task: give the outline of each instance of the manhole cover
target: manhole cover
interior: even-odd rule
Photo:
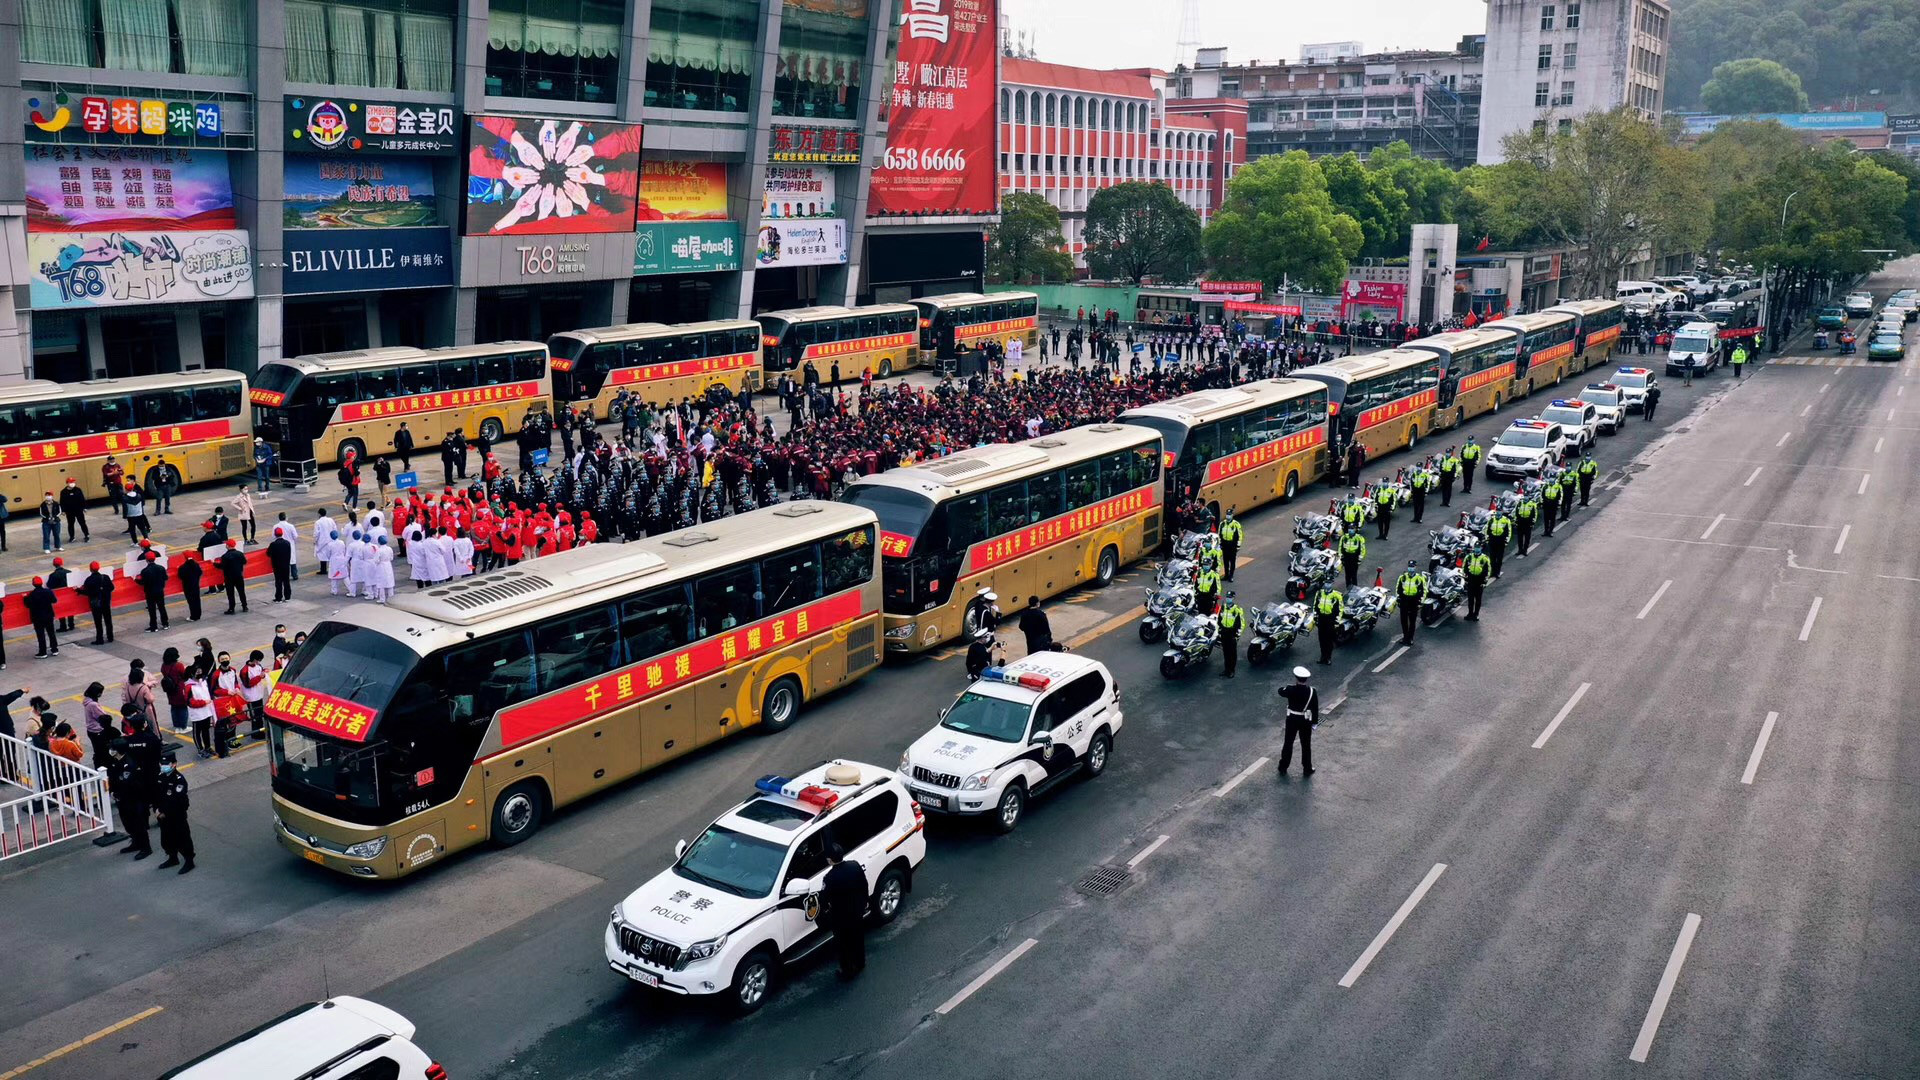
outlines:
[[[1130,874],[1126,868],[1117,866],[1099,866],[1078,884],[1078,890],[1091,896],[1111,896],[1128,882]]]

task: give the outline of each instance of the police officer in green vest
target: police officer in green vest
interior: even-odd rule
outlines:
[[[1236,520],[1234,508],[1229,508],[1226,513],[1226,518],[1219,531],[1223,556],[1225,581],[1233,582],[1237,558],[1237,552],[1244,535],[1243,526]]]
[[[1564,522],[1571,519],[1576,493],[1577,467],[1562,470],[1559,476],[1562,492],[1560,503],[1560,519]]]
[[[1403,636],[1401,644],[1412,645],[1421,604],[1428,592],[1429,580],[1426,574],[1418,570],[1416,562],[1411,560],[1407,564],[1407,568],[1396,581],[1395,593]]]
[[[1463,562],[1468,612],[1465,618],[1470,621],[1478,621],[1484,590],[1493,570],[1493,561],[1487,553],[1479,547],[1475,547]]]
[[[1582,508],[1589,506],[1590,492],[1592,485],[1597,474],[1597,464],[1592,459],[1590,455],[1583,455],[1582,460],[1576,471],[1579,491],[1579,504]]]
[[[1493,514],[1486,527],[1485,546],[1491,560],[1492,577],[1496,579],[1500,576],[1508,540],[1514,530],[1514,523],[1503,511],[1499,510],[1496,502]]]
[[[1365,558],[1367,548],[1365,538],[1359,532],[1349,532],[1342,535],[1338,545],[1347,588],[1353,588],[1357,583],[1357,577],[1361,561]]]
[[[1747,349],[1744,345],[1739,345],[1734,348],[1731,360],[1736,379],[1740,379],[1749,356]]]
[[[1557,470],[1541,491],[1541,508],[1544,536],[1552,537],[1561,498],[1563,494]]]
[[[1443,507],[1450,506],[1454,486],[1459,476],[1462,461],[1457,455],[1454,447],[1449,446],[1439,461],[1439,484]]]
[[[1425,506],[1427,491],[1432,482],[1432,476],[1423,464],[1415,467],[1409,480],[1409,484],[1412,493],[1413,523],[1417,524],[1422,522]]]
[[[1196,595],[1198,610],[1201,614],[1211,615],[1215,612],[1220,586],[1220,575],[1210,562],[1203,562],[1196,579]]]
[[[1515,525],[1517,556],[1523,558],[1528,557],[1528,551],[1531,541],[1534,524],[1539,514],[1539,504],[1533,496],[1526,494],[1519,484],[1515,484],[1515,490],[1521,492],[1521,497],[1515,511]]]
[[[1386,540],[1389,535],[1392,514],[1396,500],[1396,492],[1389,479],[1383,477],[1374,492],[1374,499],[1377,510],[1378,539]]]
[[[1363,526],[1365,519],[1365,508],[1362,503],[1358,489],[1350,489],[1348,498],[1341,507],[1340,516],[1343,528],[1347,532],[1354,532]]]
[[[1238,639],[1246,624],[1246,616],[1242,608],[1235,601],[1233,591],[1225,593],[1225,606],[1220,616],[1219,626],[1225,661],[1224,678],[1235,678],[1238,655]]]
[[[1460,453],[1462,489],[1463,494],[1471,494],[1474,477],[1480,463],[1482,452],[1474,437],[1469,435]]]
[[[1321,652],[1319,663],[1325,665],[1330,663],[1336,643],[1337,632],[1345,607],[1343,595],[1329,584],[1323,587],[1313,600],[1313,607]]]

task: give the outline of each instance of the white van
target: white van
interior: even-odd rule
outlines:
[[[163,1075],[159,1080],[358,1080],[377,1077],[383,1080],[447,1080],[447,1071],[411,1042],[416,1026],[394,1011],[364,999],[342,996],[303,1005]]]
[[[1618,281],[1616,287],[1616,299],[1625,302],[1636,300],[1652,303],[1656,308],[1664,309],[1672,304],[1677,295],[1674,291],[1652,281]]]
[[[1666,370],[1669,375],[1677,375],[1690,366],[1696,374],[1707,374],[1724,360],[1724,345],[1719,324],[1709,321],[1688,322],[1675,330],[1666,363]]]

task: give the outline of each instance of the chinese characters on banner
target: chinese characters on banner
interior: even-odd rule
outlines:
[[[870,214],[990,214],[997,209],[998,182],[995,137],[998,36],[996,0],[902,0],[901,28],[889,105],[888,145],[884,163],[872,176]]]
[[[835,181],[832,168],[818,165],[771,165],[767,168],[763,197],[763,217],[783,219],[804,218],[832,218],[837,216]]]
[[[847,262],[846,222],[835,219],[811,222],[787,221],[763,225],[758,234],[756,261],[759,267],[841,264]]]
[[[36,234],[29,237],[28,253],[33,272],[30,285],[31,306],[37,310],[252,298],[254,291],[249,234],[241,230],[176,232],[132,232]]]
[[[419,158],[366,156],[351,158],[291,155],[286,158],[283,187],[285,196],[284,226],[289,229],[336,228],[389,228],[431,226],[439,223],[431,161]]]
[[[185,140],[220,138],[224,130],[220,104],[212,102],[174,101],[86,96],[77,98],[63,90],[28,98],[29,122],[42,133],[55,134],[72,129],[91,135],[113,135]]]
[[[238,228],[227,154],[220,151],[155,148],[128,148],[29,144],[26,150],[27,225],[29,233],[61,233],[145,229],[191,231]]]
[[[55,463],[72,460],[100,457],[110,453],[140,450],[157,450],[212,441],[229,436],[230,422],[226,420],[213,420],[35,443],[0,445],[0,467]]]
[[[265,703],[265,712],[270,717],[288,724],[358,743],[365,742],[370,735],[378,712],[367,707],[316,691],[282,683],[275,687]]]
[[[540,394],[539,382],[517,382],[483,388],[396,397],[340,406],[342,421],[354,421],[407,415],[500,402],[532,399]]]
[[[1325,443],[1326,425],[1317,422],[1313,427],[1210,461],[1204,483],[1214,484]]]
[[[855,164],[860,163],[861,137],[858,131],[818,127],[799,127],[777,124],[770,129],[770,160],[776,162]]]
[[[1078,537],[1158,505],[1159,488],[1157,483],[974,545],[970,549],[965,574],[979,573],[998,565]]]
[[[285,145],[288,150],[350,153],[365,150],[388,153],[451,154],[459,152],[460,133],[452,107],[350,100],[346,101],[289,98]]]

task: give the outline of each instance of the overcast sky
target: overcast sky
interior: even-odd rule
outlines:
[[[1226,46],[1229,62],[1297,60],[1302,43],[1361,41],[1367,51],[1451,47],[1464,35],[1485,30],[1486,0],[1301,0],[1200,0],[1199,42],[1203,46]],[[1184,0],[1002,0],[1003,17],[1011,30],[1028,32],[1039,60],[1094,68],[1171,67],[1175,60]]]

